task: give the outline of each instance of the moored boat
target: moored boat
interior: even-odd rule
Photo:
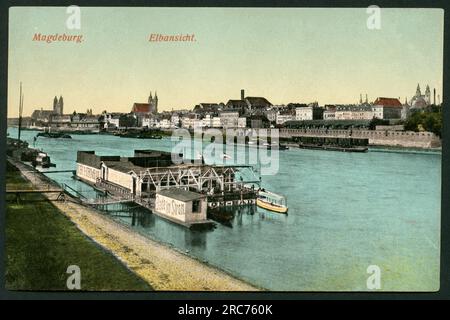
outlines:
[[[54,164],[52,164],[50,158],[47,153],[43,152],[38,152],[37,156],[36,156],[35,160],[32,161],[33,166],[40,166],[43,168],[47,168],[57,166]]]
[[[138,135],[137,138],[140,139],[162,139],[162,136],[160,135]]]
[[[287,145],[281,144],[271,144],[269,148],[272,149],[285,150],[289,150],[289,147]]]
[[[288,210],[288,208],[285,197],[268,191],[261,191],[263,190],[259,191],[258,190],[256,202],[257,206],[270,211],[287,214]]]
[[[328,145],[308,144],[299,143],[299,148],[303,149],[322,150],[334,151],[349,152],[361,152],[363,153],[368,151],[368,147],[364,146],[348,146]]]
[[[68,134],[67,134],[60,132],[40,132],[35,136],[37,137],[54,138],[58,138],[71,139],[72,137]]]

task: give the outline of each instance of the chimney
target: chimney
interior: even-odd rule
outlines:
[[[436,105],[436,90],[434,87],[433,92],[433,104]]]
[[[241,89],[241,100],[244,100],[245,96],[245,93],[244,89]]]

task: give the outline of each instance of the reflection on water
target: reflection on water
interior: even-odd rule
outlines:
[[[206,232],[202,231],[198,231],[192,230],[194,231],[185,230],[184,235],[185,233],[185,244],[190,247],[196,247],[200,249],[205,250],[207,241],[206,240]]]
[[[439,284],[440,214],[440,197],[441,155],[432,153],[415,153],[369,152],[364,154],[292,149],[279,154],[279,170],[276,175],[262,176],[263,188],[288,196],[289,215],[273,213],[261,209],[234,211],[228,221],[218,223],[215,229],[208,231],[193,231],[153,215],[143,208],[135,207],[108,213],[116,220],[131,226],[139,233],[169,245],[258,285],[273,290],[366,290],[367,270],[368,265],[378,265],[382,272],[382,290],[436,290]],[[72,139],[38,139],[37,146],[50,154],[52,160],[60,170],[75,169],[76,150],[95,150],[98,154],[132,156],[134,149],[151,149],[170,151],[172,146],[170,139],[152,140],[120,138],[112,136],[84,135],[72,135]],[[96,197],[96,192],[84,184],[73,179],[69,173],[48,173],[49,177],[66,184],[89,197]],[[36,132],[24,131],[21,135],[31,144]],[[16,136],[16,129],[8,129],[12,136]]]
[[[122,203],[120,204],[110,204],[102,206],[99,209],[104,213],[116,219],[119,219],[133,227],[150,228],[154,227],[155,223],[155,216],[148,210],[140,206],[133,204]]]
[[[170,230],[184,235],[184,244],[188,250],[193,249],[205,250],[207,242],[207,233],[214,231],[210,229],[201,230],[191,229],[184,227],[155,215],[149,210],[138,205],[125,203],[111,204],[99,206],[98,209],[105,214],[113,218],[146,234],[151,233],[160,234],[159,230],[155,228],[158,222],[159,228],[163,225],[167,232]],[[238,226],[242,226],[242,220],[244,215],[255,215],[256,209],[253,205],[248,207],[234,207],[222,208],[220,211],[220,219],[216,220],[216,223],[232,229],[234,225]],[[223,219],[225,212],[229,214],[231,218]],[[264,212],[259,214],[264,217]],[[165,237],[161,237],[161,241]]]
[[[248,205],[246,206],[235,206],[215,208],[214,209],[208,208],[208,218],[209,218],[226,227],[233,228],[233,224],[234,226],[235,222],[238,227],[239,225],[239,221],[242,221],[242,215],[246,214],[251,215],[255,214],[256,210],[256,205]]]

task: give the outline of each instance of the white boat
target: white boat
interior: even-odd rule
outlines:
[[[257,194],[257,198],[256,202],[257,206],[270,211],[287,214],[288,210],[287,202],[285,197],[272,192],[259,190]]]
[[[51,166],[52,166],[50,158],[47,153],[43,152],[38,152],[38,153],[35,160],[35,164],[40,166],[43,168],[48,168]]]

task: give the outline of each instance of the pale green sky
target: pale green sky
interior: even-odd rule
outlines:
[[[367,17],[366,8],[354,9],[332,9],[158,8],[81,8],[81,30],[66,29],[66,7],[18,7],[10,9],[9,42],[8,117],[17,116],[20,80],[25,92],[24,115],[29,115],[36,108],[50,108],[55,95],[63,94],[66,114],[73,111],[85,112],[88,107],[99,113],[103,110],[129,112],[133,102],[146,102],[149,92],[157,89],[160,110],[191,108],[199,102],[226,102],[240,97],[240,88],[245,89],[248,96],[264,96],[274,104],[317,101],[321,104],[334,103],[356,103],[360,93],[368,93],[370,101],[380,96],[411,98],[419,82],[424,91],[426,83],[442,97],[443,47],[443,9],[381,9],[381,30],[369,30],[366,25]],[[31,41],[35,33],[48,34],[83,34],[83,43],[40,43]],[[196,42],[174,43],[147,42],[150,33],[177,34],[195,34]]]

